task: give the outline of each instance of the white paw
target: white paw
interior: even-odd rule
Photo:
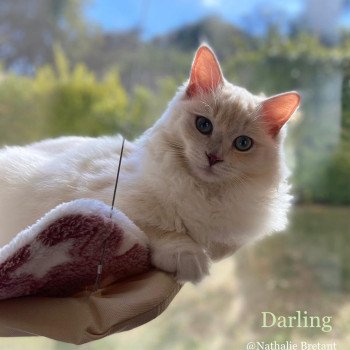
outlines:
[[[191,252],[185,251],[183,252],[179,252],[177,256],[177,260],[176,277],[179,282],[184,282],[189,281],[193,283],[197,283],[201,281],[205,276],[209,274],[209,259],[205,253],[201,251],[197,252]]]
[[[200,247],[193,243],[177,244],[173,242],[167,242],[167,243],[157,247],[152,252],[152,264],[156,267],[167,272],[174,273],[178,282],[186,282],[199,283],[205,276],[209,274],[209,258]]]

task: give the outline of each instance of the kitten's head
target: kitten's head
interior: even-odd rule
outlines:
[[[212,50],[208,46],[204,45],[198,49],[193,62],[189,80],[178,93],[161,122],[166,131],[170,141],[176,151],[182,154],[183,162],[192,174],[205,182],[242,181],[248,178],[263,177],[269,178],[275,175],[280,163],[280,154],[283,132],[282,128],[300,104],[300,96],[295,92],[288,92],[268,98],[256,96],[244,89],[233,85],[225,80],[222,74],[220,66]]]

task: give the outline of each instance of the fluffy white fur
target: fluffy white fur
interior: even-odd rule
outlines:
[[[162,117],[134,143],[126,143],[116,201],[116,206],[140,227],[150,239],[153,263],[156,267],[175,274],[179,280],[196,282],[202,279],[208,272],[210,261],[223,258],[247,242],[271,232],[284,229],[291,197],[288,193],[287,172],[282,152],[283,130],[273,137],[269,134],[266,120],[260,115],[263,98],[252,95],[247,90],[234,86],[221,78],[221,84],[206,91],[189,96],[186,83],[179,91]],[[23,147],[7,147],[0,152],[0,245],[8,242],[16,233],[37,220],[57,204],[79,198],[95,198],[109,204],[111,200],[121,145],[121,136],[95,138],[67,137],[39,142]],[[195,126],[195,119],[200,114],[212,120],[215,129],[210,137],[199,133]],[[232,147],[233,139],[240,135],[247,135],[254,139],[254,146],[247,152],[239,152]],[[209,168],[206,153],[216,152],[225,160]]]

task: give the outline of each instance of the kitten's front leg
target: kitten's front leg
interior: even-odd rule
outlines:
[[[149,234],[151,248],[152,264],[156,267],[167,272],[174,273],[178,282],[185,282],[189,281],[193,283],[200,282],[205,276],[209,274],[209,270],[210,260],[201,247],[186,235],[173,232],[169,233],[155,234]]]

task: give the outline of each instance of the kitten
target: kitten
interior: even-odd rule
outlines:
[[[282,128],[299,105],[300,97],[295,91],[267,98],[255,96],[246,90],[231,84],[225,80],[215,55],[208,46],[204,45],[198,49],[193,62],[189,80],[181,87],[163,115],[155,124],[133,143],[126,143],[117,195],[116,206],[138,225],[149,237],[153,264],[158,268],[175,274],[179,281],[199,282],[208,272],[210,262],[231,254],[242,245],[271,232],[284,229],[291,198],[286,178],[288,174],[282,151],[282,143],[285,132]],[[60,203],[79,198],[96,198],[110,205],[121,146],[121,136],[96,138],[80,137],[65,137],[32,144],[25,147],[7,147],[0,152],[0,215],[1,231],[0,244],[5,244],[18,232]]]

